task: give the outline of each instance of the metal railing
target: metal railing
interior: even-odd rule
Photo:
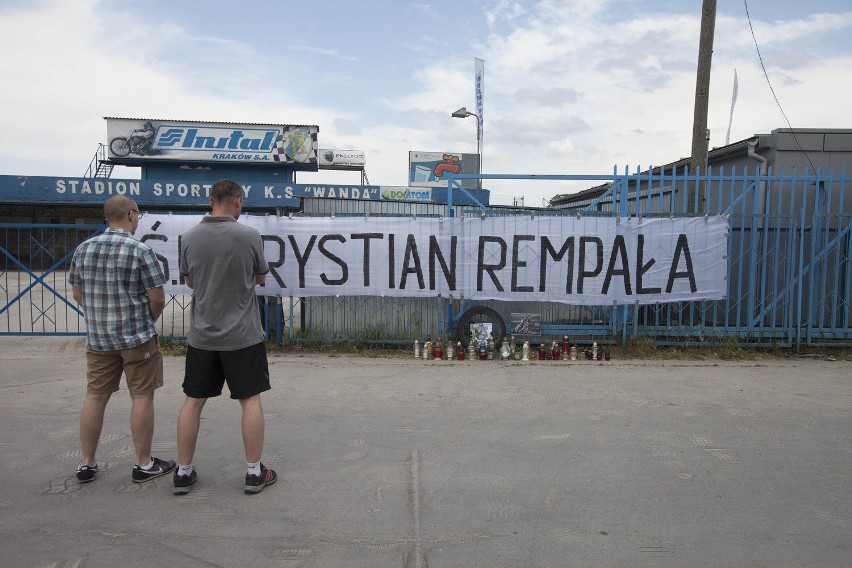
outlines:
[[[113,169],[113,165],[107,162],[106,150],[107,148],[105,144],[99,143],[98,147],[86,171],[83,176],[85,178],[101,177],[106,178],[110,177]]]

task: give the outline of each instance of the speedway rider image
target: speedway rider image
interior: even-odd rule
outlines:
[[[132,153],[138,155],[150,155],[156,152],[150,148],[156,131],[151,120],[144,122],[143,128],[134,130],[129,137],[117,137],[111,140],[109,145],[111,153],[117,157],[124,157]]]

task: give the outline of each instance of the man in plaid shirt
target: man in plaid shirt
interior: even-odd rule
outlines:
[[[137,204],[129,197],[119,195],[108,198],[103,207],[109,226],[103,233],[84,242],[76,250],[72,260],[69,279],[75,300],[83,309],[87,326],[87,393],[80,419],[80,432],[82,460],[76,472],[80,484],[93,481],[98,470],[95,455],[102,428],[106,405],[112,394],[118,390],[123,371],[132,400],[131,425],[137,462],[132,471],[133,482],[141,483],[171,472],[176,466],[175,462],[152,457],[151,452],[154,422],[153,392],[163,385],[163,361],[155,325],[165,306],[164,275],[152,248],[133,238],[141,217]]]

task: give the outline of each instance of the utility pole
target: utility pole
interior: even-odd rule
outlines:
[[[710,79],[717,0],[703,0],[698,59],[694,109],[694,117],[692,137],[692,148],[690,162],[690,172],[694,174],[698,172],[705,173],[707,168],[709,143],[707,125]],[[695,185],[690,186],[689,204],[695,203]],[[696,212],[702,212],[704,205],[703,195],[700,194]]]

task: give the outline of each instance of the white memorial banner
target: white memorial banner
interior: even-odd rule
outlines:
[[[727,217],[649,219],[598,217],[491,217],[483,219],[387,217],[307,218],[242,216],[238,221],[259,230],[264,241],[265,257],[271,267],[265,285],[257,288],[260,295],[302,297],[344,295],[357,296],[444,297],[514,301],[543,301],[585,305],[640,304],[724,298],[727,292]],[[168,276],[167,293],[190,293],[177,271],[180,236],[201,220],[199,215],[146,215],[135,236],[155,249]]]

